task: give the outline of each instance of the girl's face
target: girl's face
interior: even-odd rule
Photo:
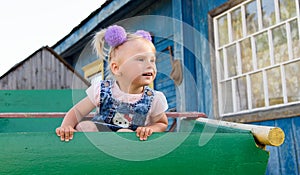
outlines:
[[[115,59],[112,59],[111,68],[113,72],[116,76],[118,81],[126,82],[130,84],[130,86],[138,87],[148,85],[153,82],[156,76],[156,67],[155,60],[156,62],[155,51],[155,47],[151,42],[147,40],[142,38],[137,39],[129,40],[115,50]]]

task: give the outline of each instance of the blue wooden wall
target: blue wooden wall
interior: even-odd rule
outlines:
[[[209,117],[213,118],[212,107],[213,103],[212,99],[210,65],[210,53],[209,49],[210,45],[208,41],[208,32],[213,32],[208,30],[208,12],[228,1],[226,0],[181,0],[182,16],[182,20],[192,26],[200,33],[200,37],[194,38],[191,32],[184,32],[183,34],[185,38],[184,42],[189,48],[194,46],[193,54],[191,54],[189,49],[184,49],[184,62],[185,66],[196,80],[197,84],[197,90],[199,91],[197,100],[186,101],[187,110],[196,110],[205,112]],[[260,125],[277,126],[283,129],[286,135],[285,143],[279,147],[266,147],[270,152],[270,158],[266,174],[293,174],[299,175],[300,169],[300,117],[295,117],[293,118],[281,119],[254,123]],[[187,91],[194,88],[186,80],[185,85]],[[186,98],[192,99],[195,94],[186,93]],[[192,44],[187,42],[194,42]],[[191,82],[191,79],[187,80]]]
[[[193,101],[193,104],[186,104],[191,108],[187,110],[193,110],[202,111],[206,113],[210,118],[214,118],[212,111],[213,111],[212,104],[213,106],[212,97],[212,93],[211,88],[212,84],[211,80],[210,59],[210,45],[209,41],[208,24],[208,12],[216,8],[226,2],[226,0],[182,0],[182,10],[183,20],[197,30],[200,34],[193,36],[184,36],[188,38],[185,40],[187,46],[191,41],[194,46],[194,55],[192,55],[186,50],[184,57],[185,61],[184,62],[186,67],[192,74],[195,79],[197,86],[198,95],[197,101]],[[196,94],[191,94],[187,93],[187,98],[191,99]],[[187,90],[189,89],[193,89],[192,85],[188,88],[188,82],[186,82],[187,86]],[[185,32],[184,35],[190,35],[189,32]]]
[[[279,127],[284,130],[285,134],[285,142],[279,147],[272,147],[268,146],[266,150],[270,151],[270,156],[268,165],[267,174],[271,174],[278,175],[276,174],[289,175],[299,175],[300,170],[300,166],[299,162],[300,158],[300,117],[294,117],[292,118],[288,118],[284,119],[274,120],[267,121],[254,123],[255,124],[269,126],[275,126]]]
[[[170,60],[170,54],[168,49],[167,48],[169,45],[172,49],[173,47],[173,42],[166,39],[162,41],[164,42],[156,43],[157,55],[157,62],[156,60],[157,66],[157,76],[154,82],[155,89],[164,93],[167,99],[169,107],[169,110],[176,109],[176,91],[175,86],[173,80],[171,80],[170,75],[172,68]]]

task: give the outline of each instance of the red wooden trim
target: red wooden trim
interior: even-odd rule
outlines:
[[[0,113],[0,118],[60,118],[64,117],[66,113],[62,112],[63,113]]]
[[[64,112],[60,112],[54,113],[54,112],[52,113],[0,113],[0,118],[61,118],[65,116],[67,114]],[[207,117],[204,113],[198,112],[166,112],[167,117],[173,118],[184,117],[192,119],[202,117],[208,118]],[[86,117],[91,117],[95,114],[93,112]]]
[[[180,117],[193,118],[197,118],[202,117],[207,118],[206,114],[201,112],[166,112],[167,117],[176,118]]]

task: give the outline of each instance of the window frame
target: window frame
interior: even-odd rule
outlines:
[[[295,117],[300,115],[300,100],[296,103],[278,105],[278,106],[264,108],[262,109],[249,110],[245,112],[238,112],[236,113],[232,112],[231,114],[222,116],[220,114],[221,103],[218,101],[222,100],[221,96],[218,92],[219,81],[217,77],[219,73],[218,67],[219,67],[217,59],[215,47],[216,47],[215,42],[219,42],[215,40],[215,30],[214,30],[217,26],[214,22],[214,18],[231,9],[235,9],[236,6],[241,4],[245,2],[245,0],[229,0],[229,1],[220,6],[213,10],[208,13],[208,20],[210,49],[211,69],[212,88],[213,104],[213,111],[216,119],[223,119],[228,121],[241,122],[256,122],[276,119],[285,118]],[[298,20],[298,30],[300,30],[300,21],[299,12],[300,6],[298,1],[294,1],[296,2],[296,14],[297,12],[296,20]],[[259,26],[258,32],[261,32],[261,26]],[[227,45],[233,44],[235,42],[231,42]],[[280,26],[277,22],[275,26]],[[236,63],[241,67],[241,63]],[[242,69],[239,66],[238,69]],[[278,16],[278,13],[275,14]],[[265,71],[261,71],[262,73]],[[257,2],[260,3],[261,1]],[[299,36],[300,38],[300,31]]]

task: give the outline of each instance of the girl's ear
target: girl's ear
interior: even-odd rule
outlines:
[[[114,75],[118,75],[119,73],[119,68],[118,64],[114,61],[113,60],[110,64],[110,68],[112,72]]]

